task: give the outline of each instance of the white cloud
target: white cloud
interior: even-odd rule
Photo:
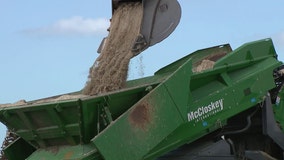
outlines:
[[[74,36],[91,36],[101,34],[106,34],[110,23],[108,19],[103,18],[95,19],[88,18],[84,18],[80,16],[76,16],[67,19],[63,19],[58,21],[53,24],[46,26],[41,27],[32,29],[28,29],[23,31],[25,34],[38,35],[49,35]]]

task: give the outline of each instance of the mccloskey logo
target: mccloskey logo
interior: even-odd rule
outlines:
[[[196,120],[198,121],[211,116],[212,115],[217,113],[223,110],[224,106],[223,108],[223,99],[219,99],[219,100],[212,102],[210,104],[200,107],[199,107],[194,111],[189,112],[188,115],[188,121]]]

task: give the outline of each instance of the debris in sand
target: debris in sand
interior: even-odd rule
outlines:
[[[28,103],[24,100],[20,100],[14,103],[0,104],[0,107],[4,107],[13,106],[18,106],[25,105]]]
[[[26,100],[20,100],[14,103],[0,104],[0,107],[6,107],[21,106],[26,105],[39,104],[53,102],[57,102],[66,100],[77,99],[81,98],[88,97],[88,95],[79,94],[75,95],[71,95],[65,94],[67,95],[62,95],[58,97],[54,98],[47,98],[43,99],[30,102],[26,102]]]
[[[47,103],[51,102],[55,102],[67,100],[76,99],[87,97],[89,96],[81,94],[74,95],[70,95],[66,94],[67,95],[62,95],[56,98],[48,98],[40,100],[33,102],[33,104]]]
[[[201,62],[197,67],[193,68],[193,72],[197,72],[198,73],[208,69],[212,69],[214,66],[215,62],[210,60],[205,59],[201,61]]]

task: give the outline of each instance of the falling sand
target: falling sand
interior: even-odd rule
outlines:
[[[88,78],[89,78],[83,91],[83,94],[88,95],[96,95],[120,89],[124,87],[127,77],[128,71],[128,67],[130,60],[134,55],[132,52],[132,46],[136,39],[139,34],[143,11],[142,4],[140,3],[135,3],[131,2],[122,4],[114,11],[111,22],[110,31],[107,39],[100,55],[96,60],[94,64],[90,69]]]

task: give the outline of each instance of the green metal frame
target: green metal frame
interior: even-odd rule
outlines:
[[[254,106],[262,101],[268,91],[275,87],[273,76],[273,70],[283,64],[277,58],[271,39],[267,39],[248,43],[233,51],[229,45],[222,45],[197,51],[159,70],[152,76],[127,82],[126,88],[103,95],[41,104],[33,104],[22,106],[0,108],[0,120],[10,129],[20,136],[29,144],[37,149],[27,160],[33,160],[43,157],[47,159],[89,159],[122,160],[129,159],[133,160],[154,159],[186,143],[192,142],[226,125],[227,119]],[[201,63],[202,59],[209,59],[216,62],[213,68],[199,73],[192,72],[192,68]]]

